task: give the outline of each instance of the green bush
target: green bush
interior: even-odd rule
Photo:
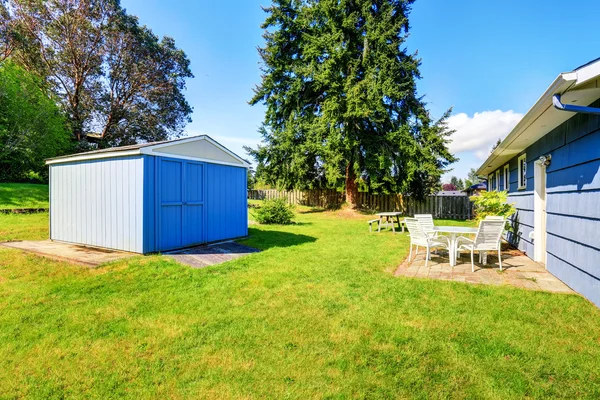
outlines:
[[[514,214],[516,210],[513,203],[507,203],[507,199],[508,193],[504,191],[490,191],[484,192],[477,196],[473,196],[469,199],[474,202],[474,209],[476,220],[478,222],[484,219],[488,216],[501,216],[507,218]]]
[[[262,224],[279,224],[283,225],[292,223],[292,220],[294,216],[293,206],[286,203],[285,199],[273,199],[269,200],[265,200],[261,206],[253,214],[257,221]]]

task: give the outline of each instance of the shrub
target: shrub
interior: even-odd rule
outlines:
[[[259,209],[254,212],[254,216],[259,223],[264,224],[291,224],[294,216],[293,207],[292,205],[288,205],[284,199],[272,199],[270,200],[265,200]]]
[[[484,219],[488,216],[501,216],[507,218],[514,214],[516,210],[513,203],[507,203],[507,199],[508,193],[504,191],[490,191],[484,192],[477,196],[473,196],[470,198],[474,203],[474,210],[477,222],[478,222]]]

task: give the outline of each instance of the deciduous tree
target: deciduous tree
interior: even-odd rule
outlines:
[[[0,181],[8,182],[23,181],[32,176],[45,180],[47,173],[44,163],[45,158],[52,157],[63,154],[71,149],[66,119],[54,100],[40,89],[39,78],[31,74],[9,61],[5,61],[0,66]]]
[[[406,50],[405,43],[409,29],[408,17],[413,0],[323,0],[276,0],[265,10],[268,15],[263,25],[266,45],[259,50],[263,65],[263,80],[256,89],[251,104],[265,103],[266,115],[261,131],[265,145],[248,151],[259,163],[257,171],[266,182],[287,188],[302,188],[318,186],[345,187],[347,203],[356,205],[359,182],[364,182],[371,190],[381,192],[402,192],[421,197],[438,188],[441,174],[448,165],[456,160],[447,147],[450,132],[446,123],[449,111],[439,121],[434,121],[416,90],[420,59]]]
[[[188,59],[171,38],[158,39],[148,28],[140,26],[136,18],[128,15],[120,6],[118,0],[9,0],[9,15],[13,23],[14,50],[11,56],[26,69],[44,78],[46,85],[59,99],[69,119],[74,139],[85,142],[88,132],[99,133],[100,144],[104,146],[134,143],[141,140],[160,140],[179,135],[189,119],[191,109],[183,95],[186,78],[192,77]]]

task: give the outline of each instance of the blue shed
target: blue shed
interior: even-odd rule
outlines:
[[[50,239],[52,240],[146,254],[248,236],[247,203],[247,162],[206,135],[188,138],[93,151],[46,160],[50,170]]]
[[[516,204],[517,211],[512,220],[513,232],[508,234],[508,240],[534,260],[545,265],[548,271],[600,307],[600,207],[600,58],[572,71],[560,74],[535,104],[511,132],[493,152],[476,173],[488,177],[488,190],[509,191],[509,201]]]

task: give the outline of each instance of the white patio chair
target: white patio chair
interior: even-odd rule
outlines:
[[[431,237],[438,237],[438,233],[435,229],[433,218],[434,217],[430,214],[415,214],[413,218],[417,219],[427,234]]]
[[[474,272],[474,251],[479,251],[480,255],[484,252],[491,251],[498,251],[498,254],[500,270],[502,270],[501,251],[501,241],[500,241],[506,222],[504,219],[500,220],[494,219],[485,219],[480,221],[479,228],[475,238],[471,239],[461,236],[457,238],[456,245],[457,246],[456,250],[458,251],[462,250],[471,252],[471,256],[472,272]]]
[[[505,220],[505,218],[501,216],[493,216],[489,215],[485,217],[485,220]],[[484,255],[480,253],[479,257],[479,261],[480,263],[484,261],[486,261],[487,257],[484,251]],[[501,241],[500,239],[500,243],[501,245]]]
[[[422,246],[426,248],[426,252],[425,267],[427,267],[430,256],[430,250],[433,248],[444,248],[448,250],[450,249],[450,243],[448,238],[444,236],[440,236],[439,238],[435,238],[428,235],[417,218],[405,218],[404,222],[409,232],[411,242],[410,243],[409,263],[411,261],[412,255],[413,245],[416,245],[416,250],[415,259],[418,254],[419,246]]]

